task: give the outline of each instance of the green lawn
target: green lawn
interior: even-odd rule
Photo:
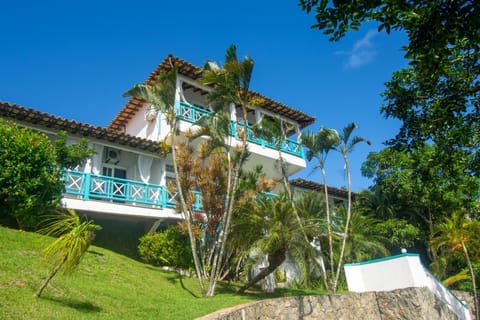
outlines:
[[[99,247],[92,246],[74,276],[57,275],[45,290],[41,298],[34,298],[34,293],[48,273],[51,267],[43,262],[41,250],[52,238],[22,231],[0,227],[0,319],[176,319],[192,319],[223,308],[259,299],[290,295],[316,294],[312,291],[288,290],[277,290],[274,296],[253,292],[243,295],[233,294],[237,286],[221,283],[217,287],[217,295],[213,298],[205,298],[201,297],[197,280],[180,276],[175,273],[166,272]]]

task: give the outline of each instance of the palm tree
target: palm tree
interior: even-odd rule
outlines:
[[[47,221],[46,226],[39,231],[40,232],[52,236],[59,236],[56,240],[44,248],[45,258],[55,265],[51,272],[41,285],[35,294],[36,297],[40,297],[42,293],[52,278],[56,275],[59,270],[63,267],[65,274],[71,274],[76,270],[81,260],[94,238],[94,231],[101,230],[100,226],[94,224],[92,220],[88,220],[84,221],[76,214],[74,210],[68,210],[67,214],[59,214],[54,216]]]
[[[351,218],[352,208],[351,176],[349,162],[348,158],[348,154],[353,151],[354,146],[361,142],[366,142],[369,146],[371,142],[362,137],[356,136],[351,137],[354,129],[358,128],[358,125],[354,123],[351,123],[344,127],[343,132],[339,136],[339,140],[334,149],[341,153],[344,159],[346,173],[347,173],[348,196],[347,213],[346,220],[341,249],[339,257],[337,266],[336,275],[332,286],[333,292],[336,292],[345,250],[346,242],[347,242],[349,226]]]
[[[313,251],[308,241],[305,241],[304,232],[313,236],[317,230],[316,220],[312,219],[305,219],[304,224],[300,225],[292,213],[292,202],[285,196],[272,197],[274,198],[259,197],[254,201],[247,202],[241,214],[237,215],[232,226],[232,233],[236,236],[232,239],[232,243],[244,249],[244,253],[250,252],[252,249],[257,248],[267,256],[268,266],[251,279],[249,282],[239,289],[240,294],[271,273],[284,262],[287,256],[287,252],[291,252],[295,256],[300,256]]]
[[[316,134],[309,132],[302,137],[302,144],[308,149],[306,155],[307,160],[311,161],[314,157],[317,161],[317,165],[314,169],[320,168],[322,175],[325,199],[328,240],[329,251],[330,269],[331,275],[334,276],[334,257],[331,224],[331,220],[329,200],[327,181],[325,166],[326,159],[328,154],[338,143],[340,138],[336,130],[321,127],[318,133]]]
[[[139,98],[150,104],[165,116],[169,127],[169,133],[166,137],[170,137],[171,141],[170,147],[171,147],[173,165],[176,178],[176,184],[180,206],[180,210],[184,218],[186,224],[192,250],[195,269],[202,293],[205,294],[205,288],[202,279],[199,259],[196,253],[196,240],[192,226],[192,213],[187,205],[186,196],[184,189],[179,178],[177,159],[177,144],[175,139],[178,135],[177,122],[178,124],[178,116],[175,111],[175,97],[178,68],[172,65],[170,71],[161,71],[157,77],[153,85],[143,84],[137,84],[132,88],[122,95],[125,97],[134,97]]]
[[[361,210],[354,208],[352,212],[349,226],[347,243],[345,250],[345,257],[349,259],[349,261],[354,263],[386,256],[389,252],[385,246],[387,240],[381,233],[377,231],[379,226],[381,225],[381,221],[370,214],[363,214]],[[335,208],[336,212],[335,223],[338,227],[338,232],[341,233],[341,229],[344,225],[346,221],[346,211],[344,206]]]
[[[242,142],[239,148],[234,149],[234,159],[230,153],[230,147],[226,147],[227,153],[227,185],[226,189],[225,210],[219,227],[217,243],[219,247],[215,254],[211,268],[209,286],[206,296],[213,296],[215,292],[215,287],[220,274],[220,270],[225,258],[225,248],[230,229],[235,202],[235,194],[239,181],[241,169],[248,155],[247,148],[247,110],[255,105],[255,100],[249,89],[254,63],[250,57],[246,56],[242,61],[238,59],[236,52],[236,47],[233,45],[227,49],[223,66],[220,68],[211,62],[206,62],[204,72],[200,81],[204,85],[212,87],[212,91],[207,95],[207,99],[214,111],[210,117],[210,121],[215,122],[214,117],[218,115],[220,121],[224,118],[225,108],[232,104],[236,107],[240,107],[243,127],[243,133],[240,137]],[[215,129],[215,133],[221,133],[215,137],[214,142],[222,144],[222,134],[226,133]],[[223,140],[223,145],[228,144],[228,134]]]
[[[302,227],[302,222],[298,214],[288,180],[288,173],[287,164],[283,158],[282,149],[282,143],[287,136],[288,129],[287,124],[278,117],[274,117],[270,118],[265,118],[253,128],[256,135],[260,136],[264,139],[269,140],[274,142],[277,149],[280,170],[284,191],[292,204],[292,210],[295,215],[300,226]],[[322,258],[317,261],[322,269],[325,288],[328,289],[328,285],[327,276]],[[304,233],[305,240],[308,242],[308,236]]]
[[[473,288],[476,319],[479,319],[478,300],[476,283],[474,270],[469,251],[466,244],[475,240],[474,246],[478,247],[479,244],[480,222],[469,219],[466,212],[461,210],[457,210],[452,213],[451,217],[447,217],[444,222],[435,226],[435,231],[434,236],[430,242],[430,246],[434,252],[438,252],[440,250],[445,250],[442,252],[454,252],[459,249],[462,249],[470,274]]]

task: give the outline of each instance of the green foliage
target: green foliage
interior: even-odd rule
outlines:
[[[189,241],[186,235],[182,234],[178,226],[170,226],[164,231],[151,234],[147,234],[140,238],[140,243],[138,247],[139,255],[144,262],[157,266],[163,266],[180,267],[186,269],[193,267],[192,255]]]
[[[93,220],[88,220],[77,215],[74,210],[68,210],[68,213],[59,213],[50,217],[45,220],[45,226],[38,232],[50,236],[57,236],[58,238],[44,248],[44,252],[46,260],[55,265],[62,264],[63,269],[65,274],[71,274],[76,270],[81,260],[95,236],[94,231],[102,230],[100,226],[94,224]]]
[[[2,166],[0,174],[0,218],[8,224],[17,225],[22,228],[30,230],[36,228],[42,216],[58,206],[63,188],[63,184],[60,179],[61,173],[56,167],[55,151],[46,135],[24,128],[20,128],[15,124],[0,120],[0,162]]]
[[[66,146],[66,133],[60,133],[54,147],[46,135],[27,128],[22,128],[13,123],[7,122],[0,119],[0,161],[2,168],[0,175],[0,221],[6,224],[30,230],[34,230],[42,219],[44,215],[49,213],[59,206],[62,191],[64,187],[61,171],[63,167],[72,168],[79,164],[94,151],[87,149],[86,141]]]
[[[67,135],[65,131],[60,131],[57,135],[56,139],[54,143],[55,156],[58,167],[65,169],[73,169],[77,166],[83,164],[86,159],[90,156],[95,153],[95,149],[88,149],[88,139],[81,139],[79,144],[67,145]]]
[[[413,246],[415,241],[419,238],[420,229],[410,224],[404,219],[398,219],[392,218],[385,221],[381,222],[377,224],[375,229],[378,235],[382,236],[387,244],[391,247],[402,248],[408,248]]]
[[[475,300],[475,311],[477,319],[479,315],[475,265],[478,261],[480,242],[480,222],[473,220],[469,217],[468,212],[464,210],[456,210],[449,216],[445,218],[443,222],[436,225],[434,231],[434,236],[430,242],[433,251],[441,256],[447,258],[442,260],[442,267],[446,269],[452,261],[462,263],[456,266],[453,270],[461,270],[466,266],[470,273],[470,279]],[[445,274],[448,276],[459,275],[458,271]],[[443,275],[436,273],[440,276]]]
[[[45,226],[39,232],[51,236],[58,236],[58,238],[44,248],[44,252],[46,260],[53,264],[53,268],[49,275],[43,282],[35,294],[36,297],[40,297],[43,291],[59,270],[63,268],[64,274],[72,274],[78,267],[81,260],[89,247],[91,242],[95,236],[94,231],[101,230],[100,226],[96,225],[90,220],[83,220],[76,214],[74,210],[68,210],[66,214],[60,213],[47,219]]]
[[[379,152],[369,154],[367,161],[362,165],[362,173],[366,176],[374,179],[375,185],[372,189],[373,194],[367,197],[363,197],[363,206],[369,206],[376,216],[383,219],[396,218],[401,219],[423,230],[421,238],[425,245],[431,240],[434,225],[440,222],[457,208],[464,208],[470,210],[476,206],[479,192],[480,179],[464,171],[461,165],[454,165],[446,171],[443,164],[435,161],[435,154],[442,152],[438,147],[425,144],[413,151],[408,153],[390,147]]]

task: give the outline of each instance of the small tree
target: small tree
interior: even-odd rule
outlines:
[[[26,128],[20,128],[16,124],[0,120],[0,163],[2,167],[0,171],[0,219],[5,223],[29,230],[35,230],[44,215],[59,207],[62,192],[64,187],[62,179],[62,168],[72,168],[79,164],[93,152],[87,148],[86,141],[82,140],[79,144],[66,145],[66,135],[63,131],[58,134],[58,138],[53,145],[45,134]]]
[[[46,260],[52,263],[54,267],[35,294],[36,297],[40,297],[43,291],[51,280],[63,266],[65,274],[72,274],[77,268],[81,260],[95,236],[94,231],[101,230],[100,226],[94,224],[92,220],[83,220],[72,210],[68,210],[66,214],[60,213],[46,221],[46,225],[39,231],[50,236],[60,236],[44,249]]]

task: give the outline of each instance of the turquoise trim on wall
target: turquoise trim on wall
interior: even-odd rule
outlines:
[[[282,152],[286,153],[305,159],[304,151],[302,145],[295,141],[289,139],[280,141],[275,141],[275,139],[268,141],[260,137],[254,135],[252,126],[247,125],[247,141],[270,149],[277,150],[279,146]],[[182,101],[177,100],[175,103],[175,111],[178,117],[183,120],[191,123],[195,123],[204,116],[212,113],[209,111],[187,103]],[[243,128],[243,124],[240,122],[236,122],[232,121],[230,135],[238,139],[238,131]]]
[[[410,256],[419,257],[419,254],[413,253],[406,253],[404,254],[400,254],[398,255],[385,257],[371,260],[364,261],[356,263],[345,264],[344,266],[354,266],[363,265],[380,262],[383,261],[392,260],[404,257]]]

